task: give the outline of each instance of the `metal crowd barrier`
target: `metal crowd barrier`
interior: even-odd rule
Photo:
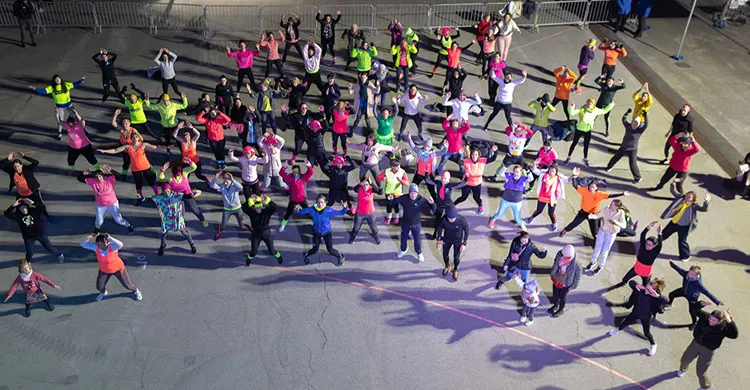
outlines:
[[[393,19],[397,19],[405,26],[417,29],[428,29],[443,25],[448,26],[470,27],[478,23],[485,13],[496,14],[506,6],[508,2],[451,4],[406,4],[384,5],[357,4],[349,5],[272,5],[260,6],[175,4],[171,3],[143,4],[132,2],[79,2],[49,3],[37,3],[36,32],[44,32],[46,28],[87,28],[97,32],[106,27],[118,27],[149,28],[150,34],[157,34],[160,29],[201,31],[206,37],[212,32],[228,32],[232,31],[258,33],[268,30],[273,31],[278,29],[281,16],[298,15],[302,22],[300,28],[304,31],[319,31],[319,23],[314,19],[319,9],[322,15],[328,13],[335,16],[336,10],[341,10],[343,17],[341,27],[347,27],[355,23],[363,30],[386,30]],[[583,28],[590,23],[604,23],[609,21],[616,5],[611,0],[564,0],[537,3],[536,12],[516,19],[517,25],[537,29],[542,26],[573,25]],[[18,25],[16,18],[12,15],[12,3],[3,1],[0,5],[0,27],[13,27]]]

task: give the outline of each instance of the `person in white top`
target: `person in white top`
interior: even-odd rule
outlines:
[[[239,158],[234,155],[234,149],[229,149],[228,157],[230,161],[238,163],[241,167],[241,174],[243,191],[246,201],[250,200],[252,195],[260,196],[261,193],[260,188],[259,176],[257,172],[258,165],[268,163],[268,154],[265,154],[261,157],[257,156],[255,150],[252,146],[248,145],[242,149],[242,154]]]
[[[312,41],[308,41],[303,48],[303,59],[305,71],[305,81],[307,84],[308,91],[312,84],[315,84],[321,93],[323,94],[325,87],[320,75],[321,47],[316,43]]]
[[[619,199],[613,199],[607,208],[602,208],[597,214],[589,214],[588,219],[601,219],[600,228],[596,237],[595,245],[590,264],[586,266],[586,270],[591,270],[599,259],[599,267],[592,271],[594,275],[598,274],[605,266],[611,248],[620,230],[626,227],[626,220],[625,215],[628,210]]]
[[[419,105],[424,105],[430,96],[426,95],[422,95],[415,84],[410,84],[406,95],[396,97],[400,104],[404,104],[404,115],[401,122],[399,132],[399,139],[403,139],[403,133],[406,127],[408,120],[413,120],[417,128],[418,136],[421,141],[424,141],[422,134],[423,130],[422,119],[419,113]]]
[[[510,47],[514,31],[520,34],[521,32],[514,20],[512,20],[511,14],[508,12],[503,15],[502,21],[498,22],[497,27],[498,32],[496,33],[499,48],[499,52],[502,61],[506,62],[508,52]]]
[[[478,106],[482,104],[482,100],[476,90],[472,99],[468,99],[466,93],[462,91],[458,98],[450,99],[452,97],[451,92],[448,92],[445,97],[443,102],[443,106],[452,108],[452,112],[454,116],[458,115],[459,119],[463,120],[464,122],[468,122],[469,118],[468,117],[471,106]]]
[[[507,122],[510,127],[512,124],[511,113],[512,107],[513,95],[515,87],[525,82],[527,78],[527,69],[522,70],[523,78],[514,80],[510,71],[506,69],[503,70],[503,78],[499,78],[494,72],[490,72],[490,78],[499,85],[497,92],[497,96],[496,100],[493,104],[493,110],[483,128],[484,131],[487,131],[488,126],[501,110],[503,110]]]
[[[264,180],[262,188],[265,190],[270,186],[272,177],[276,179],[278,185],[288,191],[289,187],[284,183],[279,173],[282,167],[281,156],[281,149],[283,148],[285,141],[281,136],[278,136],[269,131],[265,133],[259,142],[259,148],[263,150],[263,154],[267,157],[267,161],[264,167]]]
[[[177,55],[166,48],[161,48],[154,60],[154,61],[159,67],[161,75],[161,79],[163,94],[167,94],[169,86],[172,86],[173,90],[178,96],[182,95],[177,84],[176,75],[174,68],[174,64],[177,58]]]

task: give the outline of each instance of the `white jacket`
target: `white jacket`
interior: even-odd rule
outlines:
[[[264,135],[259,141],[259,146],[264,152],[267,157],[267,162],[264,168],[264,176],[279,176],[279,172],[282,166],[281,157],[281,150],[286,142],[282,136],[275,136],[278,141],[277,146],[273,146],[266,144],[266,138]]]
[[[409,99],[408,92],[402,96],[399,103],[404,104],[404,115],[415,115],[419,113],[419,105],[424,103],[427,101],[423,97],[418,91],[414,98]]]
[[[468,116],[470,107],[476,105],[481,105],[482,102],[480,98],[477,96],[461,101],[460,98],[456,98],[449,101],[447,94],[443,102],[443,106],[451,106],[453,109],[454,118],[457,114],[463,121],[468,121]]]
[[[302,53],[304,62],[305,72],[313,74],[319,72],[320,68],[321,50],[320,46],[316,43],[314,43],[314,54],[311,58],[308,54],[309,48],[309,44],[306,44],[303,48]]]
[[[511,82],[506,84],[503,77],[498,77],[494,72],[490,72],[490,76],[499,86],[498,88],[496,101],[499,103],[504,103],[508,104],[513,102],[513,93],[516,86],[521,84],[525,82],[525,78],[517,79],[512,80]]]

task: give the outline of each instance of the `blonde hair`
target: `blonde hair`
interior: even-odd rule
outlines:
[[[26,260],[20,260],[18,263],[18,272],[20,273],[24,272],[22,270],[26,268],[30,271],[33,271],[31,263]]]

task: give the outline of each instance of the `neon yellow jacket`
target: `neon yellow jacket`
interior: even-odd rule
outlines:
[[[59,85],[54,86],[50,85],[44,88],[39,88],[35,89],[35,93],[43,95],[52,95],[54,103],[58,106],[67,107],[71,102],[70,91],[75,88],[82,84],[83,80],[79,80],[79,81],[71,83],[72,82],[65,82],[66,91],[62,91],[62,87]]]
[[[651,107],[653,103],[653,98],[651,94],[652,93],[648,93],[648,97],[645,103],[640,99],[641,94],[646,91],[642,89],[635,92],[633,96],[633,99],[635,103],[632,115],[632,118],[640,117],[641,123],[645,121],[643,114],[644,112],[648,112]]]
[[[533,108],[536,112],[534,120],[533,125],[541,127],[548,127],[549,125],[548,119],[550,114],[551,113],[556,111],[555,107],[548,102],[546,106],[542,109],[541,103],[536,100],[532,100],[528,105],[529,108]]]
[[[406,56],[407,66],[411,69],[413,62],[410,54],[417,54],[417,48],[413,45],[407,45]],[[391,55],[396,55],[396,65],[400,64],[401,58],[401,54],[400,45],[394,45],[391,49]]]
[[[157,104],[152,104],[147,99],[144,103],[148,109],[158,112],[160,115],[160,122],[163,128],[172,128],[177,126],[179,122],[176,117],[178,111],[186,109],[188,106],[188,98],[186,97],[179,103],[170,100],[169,106],[165,105],[163,101]]]
[[[596,118],[600,115],[607,114],[614,106],[613,102],[607,106],[602,109],[594,107],[588,108],[579,108],[577,107],[570,110],[570,115],[573,117],[578,117],[578,123],[576,129],[583,132],[589,132],[593,129]]]

